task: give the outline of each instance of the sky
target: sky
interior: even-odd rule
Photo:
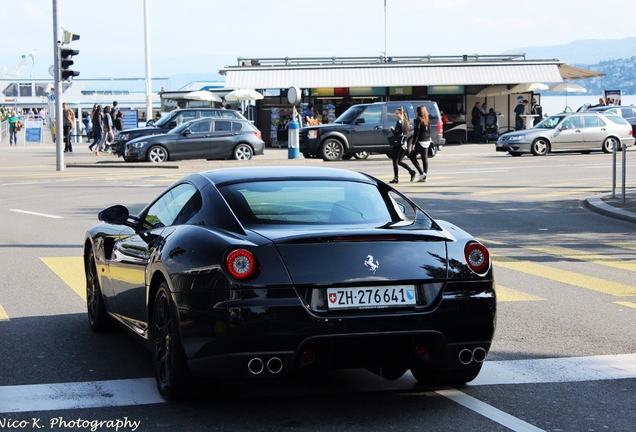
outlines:
[[[619,39],[636,35],[633,19],[636,15],[636,1],[632,0],[543,0],[521,1],[499,0],[386,0],[386,33],[385,28],[385,0],[148,0],[152,76],[156,78],[192,73],[210,73],[210,80],[218,79],[217,71],[225,65],[237,65],[237,57],[255,58],[290,57],[380,57],[386,49],[387,56],[494,54],[521,47],[559,45],[582,39]],[[72,43],[72,47],[79,50],[74,69],[80,71],[80,78],[144,77],[144,0],[57,0],[59,26],[81,36],[80,40]],[[35,48],[35,66],[29,61],[21,73],[36,78],[49,78],[48,69],[53,62],[52,0],[2,0],[0,11],[1,34],[0,67],[6,66],[8,71]]]

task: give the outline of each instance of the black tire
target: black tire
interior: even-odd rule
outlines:
[[[543,138],[537,138],[531,145],[531,151],[534,156],[543,156],[547,154],[550,150],[550,143],[547,139]]]
[[[349,160],[353,158],[353,155],[349,154],[346,154],[342,156],[342,160]]]
[[[589,154],[592,152],[590,151],[581,151],[581,154]]]
[[[508,154],[514,157],[518,157],[523,155],[522,154],[521,152],[509,151]]]
[[[155,376],[158,390],[162,397],[168,400],[182,399],[187,396],[193,384],[193,378],[188,367],[185,354],[180,337],[179,325],[175,306],[172,302],[168,286],[164,280],[159,287],[155,296],[152,313],[151,328],[152,358],[155,371]]]
[[[169,160],[169,156],[167,151],[164,147],[156,145],[158,146],[153,146],[149,148],[146,154],[146,161],[156,163],[161,163],[165,162]]]
[[[479,365],[468,368],[453,370],[441,370],[412,367],[411,371],[416,380],[421,384],[431,386],[462,385],[475,379],[478,375],[482,366],[480,363]]]
[[[337,139],[333,138],[327,138],[322,144],[320,148],[320,156],[323,160],[328,161],[333,161],[340,160],[344,154],[344,146],[342,142]]]
[[[97,333],[102,332],[110,331],[115,328],[114,324],[110,319],[106,310],[99,282],[98,273],[94,256],[91,252],[86,263],[85,273],[86,277],[86,300],[87,304],[88,320],[91,330]]]
[[[371,152],[363,151],[361,152],[359,152],[355,153],[354,157],[357,159],[361,160],[365,160],[369,157],[370,153]]]
[[[614,146],[616,146],[617,150],[620,150],[622,146],[620,142],[617,138],[613,137],[608,137],[603,141],[602,146],[602,151],[605,153],[612,153],[613,151]]]
[[[238,160],[251,160],[253,155],[253,151],[251,147],[247,144],[242,143],[236,146],[233,151],[233,159]]]

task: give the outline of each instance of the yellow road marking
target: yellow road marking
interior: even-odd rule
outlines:
[[[59,277],[74,291],[84,300],[86,300],[86,282],[84,270],[83,257],[42,257],[41,260]]]
[[[529,246],[523,248],[528,249],[549,255],[560,256],[565,258],[578,260],[615,268],[636,272],[636,262],[611,259],[602,255],[598,255],[583,251],[556,246],[542,247],[533,247]]]
[[[632,296],[636,296],[636,287],[603,279],[576,273],[571,271],[563,270],[535,263],[502,256],[490,253],[495,265],[501,267],[544,278],[587,289],[619,297]]]
[[[9,319],[8,315],[0,303],[0,321],[8,321]]]
[[[618,304],[627,307],[636,309],[636,303],[630,302],[615,302],[615,304]]]
[[[507,244],[502,242],[481,238],[477,238],[477,240],[484,244],[501,245],[505,245]]]
[[[475,196],[490,195],[505,194],[509,193],[513,194],[517,194],[520,192],[525,192],[533,190],[539,190],[544,188],[530,187],[509,187],[511,188],[500,189],[496,189],[480,191],[469,194]]]
[[[598,193],[606,191],[606,188],[581,188],[572,190],[553,192],[551,193],[527,195],[527,198],[549,198],[586,193]]]
[[[528,301],[535,301],[544,300],[546,299],[526,293],[499,285],[496,285],[496,293],[498,302],[505,302]]]

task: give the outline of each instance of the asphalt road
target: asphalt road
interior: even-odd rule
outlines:
[[[137,210],[173,181],[189,173],[236,162],[203,162],[176,164],[174,168],[69,168],[56,172],[53,146],[0,147],[0,430],[31,430],[246,431],[353,431],[364,430],[495,431],[499,430],[594,431],[632,431],[636,429],[636,272],[636,225],[592,213],[581,205],[584,198],[611,190],[611,157],[602,153],[513,157],[495,153],[492,145],[447,146],[430,162],[429,183],[400,183],[397,187],[437,218],[453,222],[482,240],[492,253],[498,288],[498,324],[494,344],[479,378],[469,385],[457,389],[420,387],[409,373],[397,381],[387,382],[365,371],[336,371],[319,381],[291,379],[253,383],[235,382],[215,385],[198,400],[164,404],[155,392],[148,352],[122,332],[94,335],[88,328],[81,270],[81,245],[85,230],[97,222],[96,213],[115,202]],[[374,155],[365,161],[345,161],[323,165],[367,172],[386,181],[392,179],[391,163],[385,156]],[[319,161],[286,161],[286,150],[270,150],[256,164],[323,163]],[[627,186],[636,187],[636,150],[628,150]],[[76,145],[76,153],[66,161],[92,161],[86,149]]]

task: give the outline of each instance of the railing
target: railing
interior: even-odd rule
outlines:
[[[521,60],[526,60],[525,54],[493,55],[475,55],[445,56],[434,56],[430,55],[418,56],[389,56],[367,57],[321,57],[299,58],[290,57],[278,58],[253,58],[239,57],[237,60],[238,66],[303,66],[318,65],[322,66],[327,65],[357,65],[391,63],[419,63],[478,62],[495,62]]]

